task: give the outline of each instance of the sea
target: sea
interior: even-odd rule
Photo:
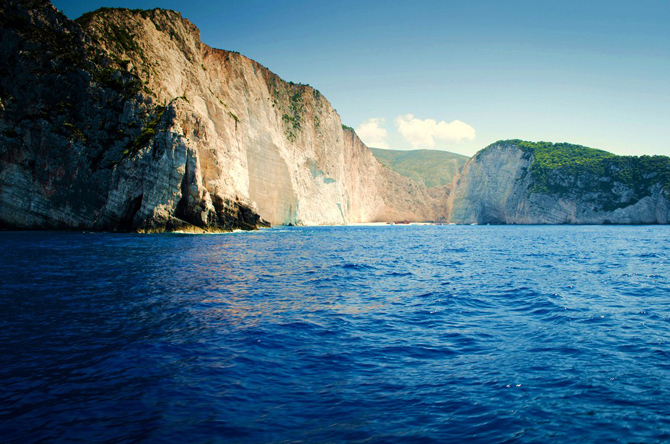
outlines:
[[[356,443],[433,442],[670,442],[670,232],[668,226],[508,226],[390,225],[333,227],[286,227],[219,235],[159,234],[155,235],[59,232],[0,232],[0,441],[4,443]]]

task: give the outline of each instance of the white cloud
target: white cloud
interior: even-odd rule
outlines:
[[[422,148],[430,148],[435,146],[435,140],[451,142],[460,142],[465,139],[469,140],[473,140],[476,134],[474,128],[467,124],[459,120],[455,120],[449,123],[445,121],[437,121],[433,119],[427,119],[423,120],[415,118],[413,114],[406,114],[395,119],[395,124],[399,132],[411,145],[413,149]]]
[[[386,141],[387,135],[387,131],[384,127],[385,123],[385,118],[371,118],[362,122],[355,130],[360,139],[369,147],[382,148],[389,148],[388,142]]]

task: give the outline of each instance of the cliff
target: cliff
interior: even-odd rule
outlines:
[[[313,87],[284,81],[263,66],[237,53],[214,49],[201,42],[198,29],[177,12],[156,9],[151,11],[102,8],[71,22],[45,0],[7,0],[0,4],[0,229],[74,229],[155,232],[177,230],[198,232],[252,229],[270,224],[318,225],[395,220],[522,224],[537,223],[669,223],[670,158],[659,156],[625,157],[576,145],[502,141],[487,147],[465,163],[449,185],[442,185],[452,173],[433,162],[436,153],[421,153],[420,159],[402,159],[403,173],[420,179],[417,183],[381,165],[351,129],[345,128],[329,102]],[[424,176],[441,185],[426,189]]]
[[[256,62],[236,53],[214,49],[202,43],[197,28],[177,12],[161,10],[141,11],[102,9],[71,22],[46,1],[8,0],[1,7],[0,70],[0,228],[70,228],[102,230],[162,231],[166,230],[227,231],[236,228],[252,229],[263,224],[335,224],[395,219],[432,220],[445,213],[423,187],[381,166],[353,132],[343,129],[340,118],[327,100],[311,86],[286,82]]]
[[[467,162],[452,183],[453,190],[449,198],[448,208],[451,223],[501,224],[667,224],[670,220],[670,158],[662,156],[616,156],[605,151],[569,144],[535,143],[513,140],[497,142],[481,151]]]

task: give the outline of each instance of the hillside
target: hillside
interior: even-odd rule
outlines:
[[[433,187],[442,186],[450,184],[458,169],[467,162],[469,157],[458,154],[445,151],[421,149],[422,150],[396,150],[373,148],[369,149],[377,159],[386,167],[400,174],[428,187]]]
[[[621,207],[639,200],[649,195],[651,187],[659,184],[666,192],[670,190],[670,158],[666,156],[620,156],[601,150],[567,143],[533,142],[515,141],[502,142],[505,143],[516,143],[518,147],[534,159],[529,172],[532,180],[531,192],[564,195],[599,192],[602,196],[600,202],[604,208]],[[626,187],[631,191],[627,201],[620,201],[616,196],[614,184]]]
[[[477,153],[463,168],[455,180],[449,206],[450,220],[456,223],[546,223],[601,224],[605,223],[628,224],[668,223],[670,219],[670,158],[663,156],[618,156],[605,151],[567,143],[529,142],[518,140],[503,140],[495,143]]]

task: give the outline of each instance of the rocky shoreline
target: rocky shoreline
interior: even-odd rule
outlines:
[[[547,172],[536,168],[551,147],[533,152],[526,141],[501,141],[481,151],[458,170],[451,184],[430,189],[381,165],[351,128],[345,127],[328,100],[312,87],[285,81],[258,63],[234,52],[214,49],[201,42],[199,30],[175,11],[101,8],[72,22],[45,0],[7,0],[0,7],[0,229],[58,229],[148,232],[221,232],[275,225],[340,225],[390,221],[497,224],[563,223],[669,223],[668,158],[639,161],[610,162],[605,169],[581,172],[568,164]],[[593,182],[602,183],[602,189],[590,187]]]

